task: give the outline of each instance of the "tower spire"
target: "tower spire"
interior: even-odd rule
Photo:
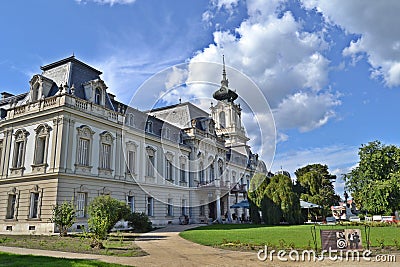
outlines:
[[[226,75],[227,77],[226,72],[225,63],[224,54],[223,57],[223,69],[222,74],[223,78],[221,82],[221,85],[228,87],[228,81]]]

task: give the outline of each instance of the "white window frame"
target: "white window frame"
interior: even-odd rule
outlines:
[[[168,198],[167,205],[167,216],[171,217],[174,216],[173,200],[172,198]]]
[[[15,194],[8,194],[7,207],[6,219],[9,219],[14,220],[15,218],[17,199],[17,194],[13,193]]]
[[[35,129],[36,135],[35,146],[35,150],[33,166],[40,166],[45,165],[47,164],[48,146],[51,127],[46,124],[41,124]]]
[[[76,161],[75,165],[78,166],[91,168],[92,154],[92,150],[93,136],[95,132],[91,130],[91,128],[85,125],[81,125],[83,126],[77,127],[77,144],[76,157]]]
[[[149,177],[155,177],[156,163],[156,150],[152,147],[148,146],[146,149],[147,154],[146,157],[146,176]]]
[[[150,216],[154,216],[154,198],[149,196],[147,198],[147,215]]]
[[[127,195],[127,204],[131,211],[131,213],[134,213],[135,211],[135,199],[134,195]]]
[[[104,132],[100,134],[100,152],[99,165],[99,169],[110,170],[112,170],[113,147],[113,142],[115,139],[112,135],[112,134],[106,131],[104,131]]]
[[[76,205],[76,217],[79,218],[84,218],[86,217],[87,209],[87,192],[77,192],[76,195],[76,201],[75,199]]]
[[[130,141],[126,143],[126,172],[127,174],[136,175],[136,173],[137,165],[136,167],[137,161],[137,150],[138,146],[135,142],[131,141]]]
[[[29,200],[29,211],[28,218],[34,220],[39,220],[41,215],[41,205],[42,191],[40,191],[38,186],[36,184],[31,191],[30,189]],[[36,198],[37,195],[37,200]]]
[[[14,145],[13,165],[13,169],[19,169],[24,168],[25,162],[25,156],[26,150],[27,138],[29,134],[25,129],[20,129],[14,134],[15,138]]]

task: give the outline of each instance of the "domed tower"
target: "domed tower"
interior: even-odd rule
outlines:
[[[215,126],[216,132],[218,136],[223,136],[226,142],[226,146],[231,147],[243,146],[247,146],[247,141],[250,139],[246,136],[244,128],[241,121],[241,109],[240,105],[233,102],[238,98],[238,94],[234,90],[229,88],[229,80],[228,82],[225,66],[225,61],[223,55],[223,68],[222,75],[221,86],[218,90],[214,92],[213,96],[218,102],[215,106],[211,105],[211,113],[212,117],[216,124]]]

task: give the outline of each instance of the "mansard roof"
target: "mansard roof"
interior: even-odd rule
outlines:
[[[41,67],[42,72],[42,76],[53,81],[57,86],[53,88],[50,92],[48,96],[51,96],[56,94],[58,90],[58,87],[62,86],[66,84],[70,87],[74,86],[75,90],[74,94],[75,96],[85,100],[89,100],[85,92],[84,88],[84,84],[95,81],[102,81],[100,77],[102,72],[75,58],[75,56],[71,56],[49,64]],[[116,108],[111,100],[106,93],[105,103],[106,107],[112,110],[116,110]]]
[[[69,62],[73,62],[82,66],[85,68],[92,70],[92,71],[97,73],[97,75],[101,75],[102,73],[102,72],[96,69],[77,59],[76,59],[74,55],[71,56],[52,63],[40,67],[41,70],[44,71],[51,69],[52,69],[58,66],[63,65]]]
[[[189,102],[181,103],[152,109],[148,111],[144,111],[148,114],[156,116],[180,128],[186,128],[191,127],[191,120],[199,118],[206,118],[210,116],[209,113]]]

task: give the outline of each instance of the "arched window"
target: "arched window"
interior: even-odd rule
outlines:
[[[218,167],[219,177],[221,178],[223,174],[223,162],[220,158],[220,160],[218,160]]]
[[[223,112],[222,110],[219,114],[219,119],[220,125],[222,128],[226,128],[226,118],[224,110]]]
[[[155,171],[156,165],[155,167],[156,161],[155,163],[156,155],[156,150],[152,147],[148,146],[146,149],[147,154],[146,167],[146,176],[151,177],[155,177]]]
[[[26,146],[27,138],[29,134],[26,130],[22,129],[23,130],[18,130],[15,134],[14,152],[13,163],[13,168],[17,169],[18,168],[24,168],[24,163]]]
[[[36,83],[33,88],[32,93],[32,101],[35,101],[39,99],[40,98],[39,93],[39,87],[40,87],[39,83]]]
[[[99,162],[100,160],[99,168],[107,170],[111,170],[112,164],[112,156],[113,152],[112,148],[114,138],[110,133],[105,131],[106,132],[101,133],[100,136],[100,157]]]
[[[199,178],[200,184],[204,184],[205,183],[204,176],[204,166],[202,162],[200,162],[199,167]]]
[[[88,126],[83,125],[77,128],[78,133],[77,136],[78,140],[77,141],[77,146],[78,144],[77,150],[76,165],[90,167],[91,159],[91,150],[92,144],[91,144],[94,133]]]
[[[99,88],[96,88],[95,91],[95,104],[100,105],[101,103],[101,92]]]
[[[209,169],[209,174],[210,182],[214,181],[215,180],[214,171],[214,163],[211,163]]]

